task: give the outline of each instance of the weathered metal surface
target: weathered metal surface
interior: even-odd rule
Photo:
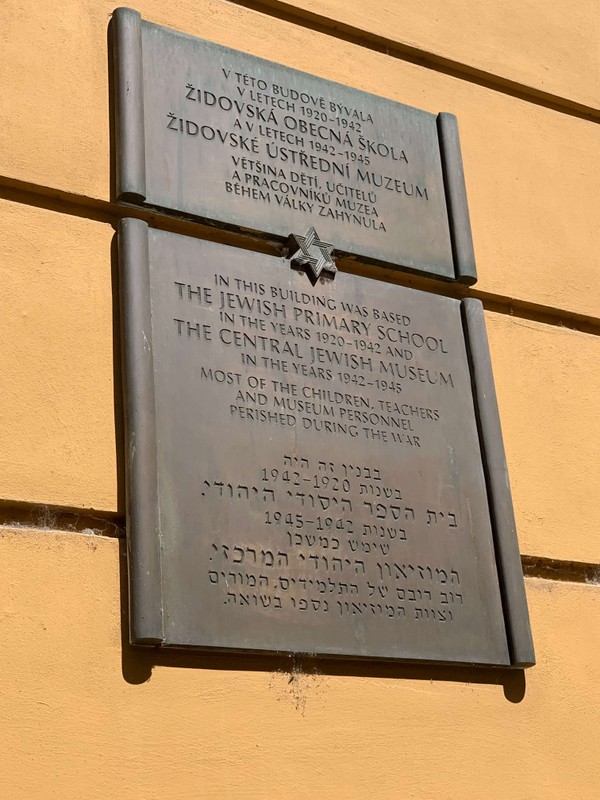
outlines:
[[[307,231],[312,226],[342,254],[472,284],[476,277],[456,119],[450,114],[436,115],[300,72],[143,21],[137,12],[118,8],[114,20],[115,62],[115,106],[117,138],[117,198],[174,211],[208,222],[285,241],[290,233]]]
[[[129,388],[128,475],[139,493],[130,495],[129,529],[133,607],[145,602],[152,620],[132,615],[132,640],[144,644],[162,630],[162,645],[261,651],[307,652],[325,655],[503,665],[511,664],[486,485],[460,301],[341,273],[323,274],[316,284],[285,260],[151,229],[139,220],[125,220],[120,231],[121,270],[127,290],[123,295],[123,324]],[[145,481],[151,493],[158,486],[158,523],[148,497],[138,490]],[[528,626],[525,598],[518,596],[510,609]],[[518,552],[504,549],[504,558],[514,561],[511,581],[518,581]],[[148,420],[141,408],[156,419],[146,446]],[[146,302],[151,321],[133,312]],[[477,400],[487,408],[490,387]],[[140,601],[152,586],[153,601]],[[147,258],[139,242],[147,235]],[[497,515],[508,509],[496,504]]]

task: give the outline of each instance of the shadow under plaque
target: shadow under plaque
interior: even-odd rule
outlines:
[[[292,232],[316,226],[324,240],[334,242],[338,254],[471,285],[477,279],[456,117],[447,113],[433,114],[180,33],[143,20],[135,10],[118,8],[111,23],[114,60],[113,100],[116,138],[116,199],[121,202],[155,208],[213,225],[282,241]]]
[[[126,219],[119,229],[120,286],[128,466],[127,488],[131,642],[144,645],[242,652],[306,653],[328,658],[381,659],[495,666],[530,666],[534,656],[481,303],[472,299],[461,301],[341,273],[323,274],[314,284],[287,260],[152,229],[140,220]]]

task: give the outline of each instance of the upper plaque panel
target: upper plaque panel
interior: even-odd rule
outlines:
[[[501,665],[531,663],[533,657],[520,563],[490,375],[481,306],[341,273],[312,280],[285,260],[148,228],[139,220],[124,220],[120,232],[120,270],[128,420],[128,534],[130,541],[132,636],[137,643]]]
[[[114,21],[116,67],[117,169],[117,196],[122,200],[179,212],[207,222],[282,240],[315,226],[324,240],[331,242],[337,253],[467,283],[475,282],[475,270],[456,120],[451,114],[435,115],[151,24],[129,9],[117,9]]]

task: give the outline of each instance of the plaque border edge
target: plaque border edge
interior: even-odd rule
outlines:
[[[436,119],[442,166],[443,179],[456,281],[463,284],[472,285],[477,282],[477,272],[468,205],[457,117],[452,113],[440,112]]]
[[[114,10],[111,22],[111,34],[113,42],[114,93],[116,145],[116,174],[115,179],[117,200],[125,200],[144,203],[146,198],[146,174],[143,71],[142,18],[139,12],[126,7],[119,7]]]
[[[122,379],[124,402],[126,465],[126,536],[128,557],[130,641],[135,644],[161,644],[164,640],[160,523],[159,513],[156,427],[148,236],[149,225],[142,220],[126,218],[119,221],[118,232],[119,286],[122,362]]]
[[[498,572],[511,665],[518,668],[534,666],[536,662],[519,548],[506,459],[484,315],[483,303],[477,298],[466,298],[460,301],[472,381],[477,423],[486,482]]]

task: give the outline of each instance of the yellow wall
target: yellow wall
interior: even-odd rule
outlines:
[[[600,6],[593,0],[553,0],[544,3],[543,11],[536,0],[488,0],[484,3],[473,0],[463,0],[459,3],[442,0],[429,0],[425,14],[420,0],[371,0],[367,3],[338,0],[263,0],[273,10],[285,11],[300,22],[304,20],[337,27],[347,34],[354,34],[374,44],[385,41],[387,47],[398,51],[406,57],[417,57],[423,62],[486,79],[498,86],[524,90],[535,97],[545,96],[548,101],[569,107],[583,107],[589,113],[600,111],[600,76],[597,45],[600,34]]]
[[[350,674],[341,664],[321,663],[318,672],[294,675],[285,661],[273,663],[182,655],[138,656],[121,644],[119,596],[119,545],[115,539],[21,529],[0,533],[3,637],[13,644],[0,652],[4,688],[7,676],[18,676],[13,692],[0,694],[1,720],[10,734],[0,752],[0,796],[8,798],[95,800],[195,800],[199,798],[369,798],[463,800],[564,797],[595,798],[600,772],[597,749],[597,708],[594,701],[600,676],[597,638],[590,634],[600,628],[600,593],[596,587],[528,578],[528,598],[536,639],[539,664],[529,672],[478,672],[408,667],[363,667]]]
[[[596,696],[600,675],[600,370],[599,76],[598,3],[547,2],[429,3],[347,0],[266,1],[259,11],[223,0],[140,0],[135,6],[147,19],[426,109],[454,111],[459,120],[480,281],[468,293],[484,300],[539,665],[526,673],[364,664],[353,668],[329,662],[294,667],[290,660],[150,654],[124,644],[122,423],[112,251],[115,222],[126,214],[111,198],[107,26],[114,3],[104,0],[4,1],[0,7],[0,65],[3,101],[0,105],[0,571],[0,798],[93,798],[410,798],[440,800],[597,797],[600,774]],[[194,225],[139,212],[154,224],[197,235]],[[444,286],[442,290],[462,297],[467,290]]]

